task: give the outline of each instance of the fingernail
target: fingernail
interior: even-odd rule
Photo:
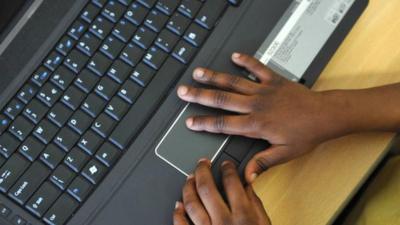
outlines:
[[[235,59],[239,59],[241,56],[241,54],[239,53],[233,53],[232,57]]]
[[[180,206],[180,202],[178,201],[176,201],[175,205],[175,209],[178,209]]]
[[[205,72],[203,69],[196,69],[194,72],[194,77],[200,79],[204,78]]]
[[[188,118],[186,121],[187,128],[188,127],[192,127],[194,122],[193,118]]]
[[[193,173],[192,175],[191,173],[187,178],[187,180],[193,179],[194,177]]]
[[[178,89],[178,95],[183,96],[184,96],[188,93],[189,89],[185,86],[180,86]]]
[[[250,178],[250,182],[253,182],[258,176],[258,174],[256,173],[252,173],[254,174],[251,174]]]
[[[204,162],[208,164],[210,164],[210,162],[207,158],[203,158],[199,160],[198,163],[200,163]]]

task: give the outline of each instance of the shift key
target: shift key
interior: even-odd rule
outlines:
[[[15,154],[1,167],[0,172],[0,191],[4,193],[7,192],[29,165],[29,163],[25,158],[18,154]]]
[[[24,174],[10,190],[8,195],[15,200],[20,204],[24,204],[33,194],[38,188],[43,181],[47,178],[51,171],[44,165],[38,161],[33,163],[29,168]]]

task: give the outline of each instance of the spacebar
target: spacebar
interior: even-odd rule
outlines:
[[[110,141],[123,150],[127,148],[135,137],[155,111],[161,101],[166,95],[166,93],[184,71],[185,66],[173,58],[170,57],[164,64],[156,74],[155,76],[138,100],[129,111],[110,136]]]

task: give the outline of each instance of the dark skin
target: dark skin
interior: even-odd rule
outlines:
[[[206,89],[184,86],[178,87],[178,96],[185,101],[237,113],[215,116],[195,116],[187,119],[186,124],[189,129],[200,132],[222,133],[230,135],[238,135],[268,141],[272,146],[255,155],[246,166],[245,177],[248,183],[253,182],[256,177],[268,168],[288,161],[308,153],[325,141],[353,133],[367,131],[380,131],[397,132],[400,128],[400,108],[397,103],[400,98],[400,84],[394,84],[380,87],[358,90],[338,90],[317,92],[308,89],[300,84],[289,81],[276,74],[251,56],[236,53],[231,57],[234,63],[244,68],[259,79],[258,83],[232,75],[214,71],[204,68],[197,68],[194,72],[193,77],[197,82],[207,85],[212,89]],[[197,193],[199,201],[204,204],[203,208],[189,208],[183,203],[178,203],[175,213],[175,224],[187,224],[183,217],[185,211],[193,221],[200,211],[204,218],[208,216],[209,220],[199,220],[195,225],[214,224],[270,224],[267,220],[254,221],[250,217],[246,217],[243,212],[230,210],[233,205],[226,206],[222,202],[215,188],[212,194],[207,192],[206,196],[215,200],[207,200],[207,207],[198,187],[193,179],[202,181],[201,185],[205,183],[201,176],[205,175],[196,173],[195,178],[189,178],[188,183],[192,185],[192,192]],[[242,196],[244,191],[237,191],[243,187],[239,182],[225,183],[225,190],[231,190],[231,196]],[[207,183],[212,186],[211,174],[208,175]],[[188,188],[186,183],[184,190],[184,198]],[[247,197],[252,198],[251,192],[247,191]],[[258,206],[254,206],[253,210],[259,210]],[[234,222],[238,217],[240,222]],[[224,223],[226,218],[229,223]]]
[[[262,172],[268,168],[288,161],[301,156],[311,151],[323,142],[352,133],[364,131],[397,131],[400,127],[400,108],[397,101],[400,97],[400,84],[396,84],[375,88],[359,90],[338,90],[318,92],[308,89],[302,85],[290,81],[276,74],[253,57],[243,54],[235,53],[232,57],[232,62],[245,69],[256,76],[260,80],[259,84],[247,79],[203,68],[197,68],[193,74],[194,81],[213,87],[209,89],[203,89],[187,86],[179,86],[178,91],[178,96],[185,101],[237,113],[237,115],[203,116],[197,116],[187,119],[186,124],[189,129],[200,132],[222,133],[230,135],[238,135],[268,141],[272,146],[252,157],[245,170],[245,178],[250,184]]]
[[[228,203],[225,203],[215,184],[211,170],[211,161],[204,159],[199,161],[198,165],[193,175],[189,176],[184,186],[182,194],[183,196],[183,203],[177,201],[173,217],[174,225],[189,225],[189,219],[196,225],[270,225],[270,222],[261,202],[253,190],[251,186],[244,187],[241,182],[235,166],[232,162],[227,161],[222,164],[221,168],[223,184]]]

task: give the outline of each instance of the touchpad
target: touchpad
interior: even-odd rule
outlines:
[[[181,112],[167,131],[155,149],[156,155],[187,176],[193,172],[197,164],[197,161],[202,158],[207,158],[213,161],[229,139],[227,135],[213,134],[205,132],[195,132],[188,129],[185,122],[188,117],[196,115],[217,115],[217,111],[195,104],[188,104]]]

